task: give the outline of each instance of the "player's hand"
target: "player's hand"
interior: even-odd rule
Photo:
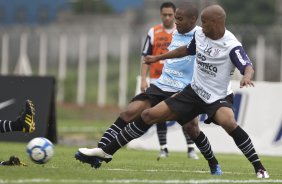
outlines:
[[[148,88],[148,84],[146,80],[146,78],[145,80],[141,80],[141,87],[140,88],[141,92],[146,92],[144,91]]]
[[[157,56],[149,55],[148,55],[144,57],[144,64],[149,64],[157,62],[158,60]]]
[[[249,77],[243,77],[240,82],[240,88],[243,88],[244,86],[249,87],[254,87],[254,85],[252,81]]]

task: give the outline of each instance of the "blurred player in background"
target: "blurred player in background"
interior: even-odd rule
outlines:
[[[3,133],[13,132],[17,131],[21,131],[25,133],[31,133],[35,131],[35,120],[34,122],[35,109],[33,104],[31,100],[26,100],[25,105],[20,116],[14,121],[10,120],[0,120],[0,132]],[[26,166],[26,164],[22,163],[18,157],[16,156],[12,156],[6,161],[0,161],[0,166]]]
[[[176,29],[175,23],[175,19],[174,17],[176,8],[174,4],[170,2],[164,2],[160,7],[160,14],[162,23],[154,26],[149,30],[147,36],[143,49],[142,54],[143,56],[150,55],[157,55],[162,54],[168,52],[168,47],[171,42],[173,33]],[[161,76],[164,63],[163,59],[159,61],[150,65],[144,64],[143,62],[143,58],[142,56],[141,65],[141,86],[140,88],[141,92],[145,92],[145,90],[149,87],[149,83],[153,83]],[[160,153],[158,159],[168,157],[167,140],[167,122],[163,122],[156,125],[157,129],[157,133],[160,146]],[[194,159],[199,159],[195,151],[194,143],[191,139],[187,132],[182,128],[184,135],[186,139],[187,147],[187,157]],[[149,73],[149,81],[146,79]]]

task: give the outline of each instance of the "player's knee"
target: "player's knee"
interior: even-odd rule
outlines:
[[[233,131],[237,126],[236,120],[235,120],[234,116],[229,115],[225,115],[227,116],[222,117],[218,123],[225,129],[225,131],[229,133]]]
[[[229,125],[236,123],[234,117],[235,116],[228,115],[224,116],[221,120],[221,124],[231,124]]]
[[[184,130],[188,133],[191,139],[196,139],[200,134],[200,130],[198,124],[198,122],[196,121],[192,121],[188,123],[187,123],[184,125],[183,126]]]
[[[153,120],[151,111],[148,109],[144,110],[141,114],[141,117],[144,122],[145,123],[149,125],[153,124],[153,121],[151,120]]]
[[[131,122],[134,118],[136,113],[134,112],[136,111],[130,110],[126,110],[120,113],[120,117],[125,121],[127,122]]]

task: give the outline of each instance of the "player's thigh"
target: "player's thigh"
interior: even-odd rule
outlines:
[[[225,129],[225,131],[229,133],[233,131],[237,126],[237,124],[235,120],[234,113],[232,109],[228,107],[220,107],[216,112],[214,118],[217,123]]]
[[[148,108],[150,108],[150,104],[148,100],[138,100],[130,102],[123,112],[121,112],[120,117],[127,122],[133,121],[135,119],[141,115],[142,111]]]
[[[144,122],[148,124],[152,124],[159,123],[170,120],[175,120],[175,119],[177,115],[172,112],[168,106],[163,100],[162,102],[161,102],[155,106],[151,108],[147,109],[142,112],[141,116]]]

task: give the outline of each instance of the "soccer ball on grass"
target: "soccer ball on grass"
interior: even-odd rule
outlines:
[[[31,140],[30,141],[27,145],[27,152],[30,158],[34,163],[39,164],[43,164],[47,162],[53,157],[54,153],[54,147],[52,143],[52,142],[45,138],[41,137],[38,137]]]

